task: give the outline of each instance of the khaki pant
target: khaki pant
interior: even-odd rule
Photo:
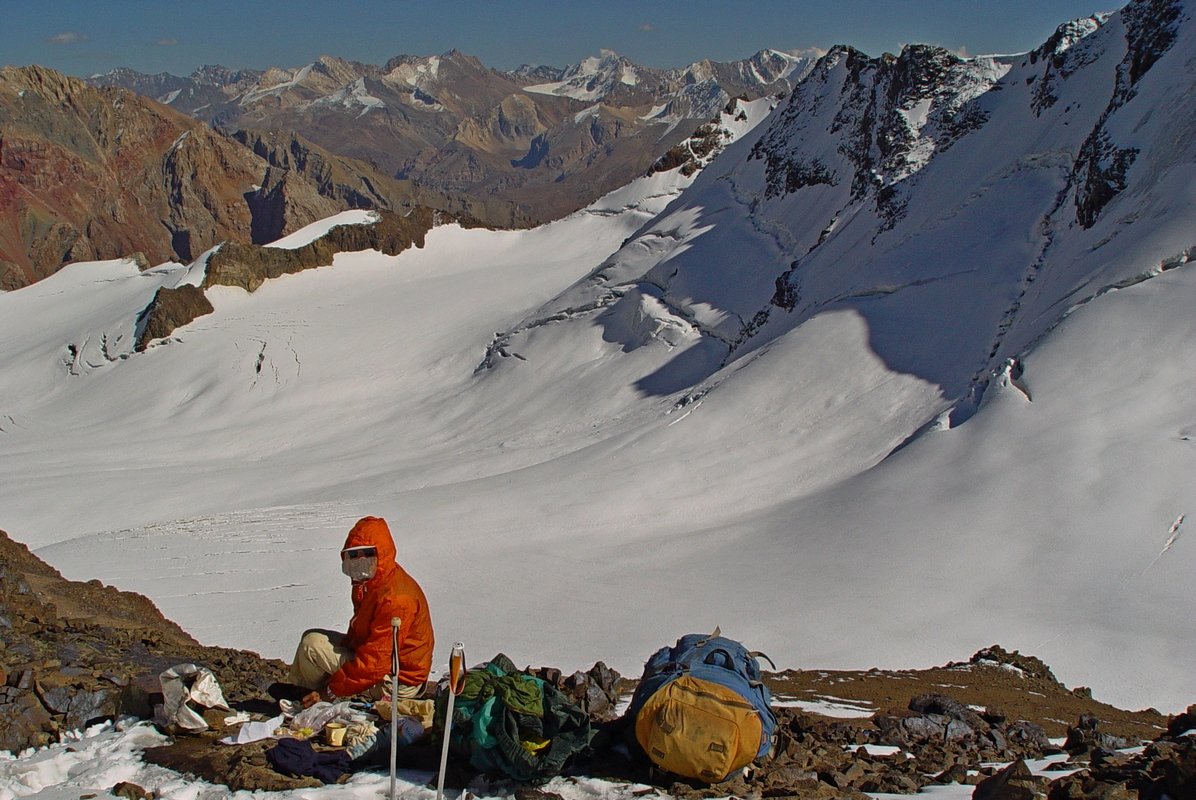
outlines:
[[[312,629],[305,632],[299,644],[290,670],[289,683],[319,691],[323,689],[331,675],[355,656],[353,650],[343,645],[344,633],[320,629]],[[401,699],[419,698],[425,690],[425,685],[407,685],[399,683],[397,695]],[[387,675],[383,680],[363,692],[375,700],[390,692],[391,676]]]

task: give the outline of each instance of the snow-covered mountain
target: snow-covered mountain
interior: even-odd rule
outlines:
[[[687,460],[695,479],[737,485],[731,496],[755,496],[754,519],[714,526],[744,537],[751,558],[787,559],[798,587],[806,646],[827,651],[856,650],[821,620],[846,612],[867,639],[886,624],[909,635],[893,646],[913,658],[929,641],[1022,628],[1027,647],[1072,647],[1068,668],[1095,675],[1100,662],[1127,687],[1148,682],[1109,664],[1109,651],[1171,653],[1150,664],[1163,693],[1188,684],[1175,654],[1191,652],[1178,625],[1147,610],[1185,606],[1180,573],[1194,558],[1173,548],[1190,502],[1192,393],[1191,318],[1183,308],[1193,247],[1192,140],[1191,72],[1185,66],[1196,50],[1190,12],[1176,2],[1141,2],[1115,15],[1068,23],[1040,49],[1020,56],[963,60],[941,49],[915,46],[877,60],[845,47],[830,52],[751,141],[739,142],[702,173],[692,188],[578,284],[496,336],[479,370],[518,407],[531,374],[582,385],[573,434],[596,419],[617,420],[635,396],[675,402],[677,422],[705,416],[711,451]],[[605,341],[623,350],[609,365],[559,359],[561,340],[592,353]],[[868,585],[867,599],[824,596],[829,574],[849,586]],[[874,601],[894,620],[860,623]],[[772,436],[762,451],[740,447]]]
[[[629,674],[662,642],[717,625],[788,667],[915,666],[942,663],[994,642],[1044,658],[1061,680],[1117,705],[1178,710],[1194,700],[1191,578],[1196,553],[1186,535],[1196,454],[1194,207],[1193,81],[1196,23],[1181,0],[1138,0],[1119,12],[1069,24],[1032,54],[970,59],[920,45],[875,60],[844,46],[825,55],[784,104],[691,179],[672,169],[632,183],[578,214],[528,232],[433,228],[423,247],[392,256],[340,253],[332,266],[268,281],[251,294],[225,286],[206,290],[215,310],[138,354],[131,350],[137,315],[159,287],[201,282],[207,259],[140,272],[125,262],[77,264],[32,287],[0,295],[0,374],[11,391],[0,406],[0,525],[71,577],[98,578],[145,593],[201,640],[285,656],[304,627],[341,625],[349,607],[334,557],[348,524],[366,512],[392,519],[402,562],[426,586],[442,643],[463,639],[476,654],[503,651],[519,662],[583,666],[600,657]]]

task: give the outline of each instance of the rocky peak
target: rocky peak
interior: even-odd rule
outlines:
[[[504,73],[509,77],[525,85],[532,85],[540,83],[556,82],[562,79],[565,72],[564,68],[544,65],[532,65],[524,64],[514,70]]]
[[[799,73],[805,65],[812,63],[812,59],[795,56],[785,52],[771,49],[766,49],[758,52],[748,59],[746,63],[754,69],[754,74],[763,84],[768,85],[791,78],[795,73]]]
[[[1120,104],[1130,99],[1139,80],[1176,42],[1181,19],[1184,15],[1184,0],[1137,0],[1128,4],[1120,13],[1126,28],[1127,53],[1118,71],[1118,81],[1114,102]]]
[[[653,87],[661,87],[666,81],[666,75],[661,71],[639,66],[611,50],[601,50],[598,56],[593,56],[565,68],[559,79],[548,83],[526,86],[526,91],[572,98],[585,102],[599,101],[614,104],[619,102],[618,97],[627,95],[629,91],[651,91]]]
[[[261,77],[261,71],[244,69],[238,70],[233,70],[222,65],[204,65],[191,73],[190,79],[197,83],[225,87],[257,80]]]
[[[1041,60],[1043,64],[1042,73],[1034,86],[1033,108],[1037,116],[1056,102],[1059,83],[1075,72],[1091,63],[1103,51],[1090,37],[1108,20],[1108,15],[1095,15],[1091,17],[1074,20],[1061,25],[1044,45],[1029,54],[1029,63],[1034,64]]]
[[[777,197],[810,185],[850,182],[853,198],[875,193],[881,213],[892,223],[900,213],[901,201],[887,188],[917,172],[936,153],[951,147],[960,137],[984,123],[984,111],[970,103],[994,85],[1007,68],[991,59],[963,59],[938,46],[910,45],[897,56],[886,54],[874,59],[851,47],[837,46],[819,61],[807,79],[801,83],[751,154],[753,158],[766,160],[767,195]],[[833,136],[838,143],[833,153],[824,147],[816,151],[805,143],[804,130],[818,137]]]
[[[1180,24],[1187,19],[1182,0],[1137,0],[1124,7],[1119,15],[1124,27],[1126,53],[1117,67],[1115,85],[1109,102],[1099,121],[1083,144],[1075,164],[1074,172],[1078,179],[1074,199],[1077,221],[1083,228],[1090,228],[1110,201],[1127,188],[1129,171],[1140,153],[1139,148],[1129,143],[1120,143],[1110,128],[1110,119],[1136,96],[1139,81],[1176,44]]]

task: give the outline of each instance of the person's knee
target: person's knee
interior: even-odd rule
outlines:
[[[319,652],[330,649],[331,645],[326,634],[321,631],[315,630],[309,630],[302,635],[297,650],[297,657],[302,657],[309,660],[312,655]]]
[[[314,644],[329,642],[329,638],[324,631],[317,629],[311,629],[304,632],[299,643],[310,646]]]

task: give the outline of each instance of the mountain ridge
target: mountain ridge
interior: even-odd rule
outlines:
[[[514,202],[529,219],[541,223],[569,214],[644,173],[662,155],[713,118],[734,97],[756,98],[788,92],[814,61],[770,49],[736,62],[701,61],[672,71],[642,67],[611,52],[562,69],[527,67],[505,72],[491,69],[474,57],[452,50],[437,56],[395,56],[379,67],[324,55],[302,68],[271,68],[261,73],[231,72],[222,101],[215,103],[199,87],[211,87],[207,74],[168,82],[155,75],[139,78],[129,70],[93,78],[94,83],[112,83],[158,97],[222,129],[292,130],[333,152],[367,161],[395,177],[414,180],[427,190],[467,195],[476,202],[495,197]],[[178,81],[191,81],[195,88],[179,89]]]

